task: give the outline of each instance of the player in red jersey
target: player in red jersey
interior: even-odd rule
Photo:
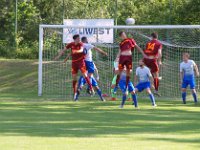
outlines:
[[[150,68],[152,74],[154,79],[154,85],[155,89],[154,94],[158,95],[159,96],[161,95],[158,93],[159,81],[159,66],[163,63],[161,62],[162,52],[162,45],[158,40],[158,34],[154,32],[154,33],[151,34],[152,40],[151,40],[146,44],[146,48],[145,48],[144,52],[148,57],[149,58],[144,58],[144,62],[147,67]]]
[[[142,53],[145,58],[146,56],[143,51],[136,43],[134,39],[130,38],[129,39],[124,31],[121,31],[119,34],[119,35],[122,40],[119,46],[120,47],[119,52],[117,56],[119,58],[119,62],[118,69],[119,67],[119,72],[116,79],[116,85],[113,92],[115,93],[118,87],[119,79],[120,81],[120,76],[124,68],[125,66],[126,68],[126,90],[130,79],[132,67],[132,52],[134,49],[135,48],[141,53]]]
[[[66,50],[71,49],[71,53],[67,56],[71,55],[72,59],[72,71],[73,83],[74,99],[76,98],[77,94],[77,78],[78,70],[80,70],[87,83],[88,84],[92,94],[94,94],[94,91],[89,78],[87,75],[87,72],[85,62],[85,55],[84,51],[83,44],[80,40],[80,36],[77,34],[73,36],[73,38],[74,42],[72,42],[66,45],[66,46],[59,54],[55,59],[55,60],[57,59],[64,54]]]

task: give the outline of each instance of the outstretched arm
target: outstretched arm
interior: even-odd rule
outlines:
[[[71,54],[70,52],[64,60],[63,63],[66,63],[67,61],[71,55]]]
[[[148,57],[140,47],[136,44],[135,47],[143,56],[144,58],[148,58]]]
[[[158,64],[161,65],[162,65],[161,59],[162,57],[162,49],[159,49],[158,54]]]
[[[108,56],[108,54],[101,49],[97,47],[94,47],[93,49],[106,56]]]

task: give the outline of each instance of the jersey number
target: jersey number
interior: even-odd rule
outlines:
[[[148,43],[147,48],[148,51],[153,51],[154,49],[155,43]]]

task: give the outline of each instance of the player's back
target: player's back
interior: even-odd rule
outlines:
[[[149,82],[150,80],[151,75],[150,71],[148,67],[144,66],[145,67],[137,67],[136,72],[136,76],[138,76],[139,80],[139,82]]]
[[[145,54],[149,56],[157,56],[158,54],[158,52],[161,48],[162,50],[162,45],[158,40],[154,39],[150,41],[146,44],[146,49],[144,51]]]
[[[130,38],[126,38],[128,39],[124,39],[122,42],[121,40],[120,47],[121,52],[129,50],[133,50],[133,49],[136,44],[135,40]]]
[[[84,43],[83,45],[84,49],[84,51],[86,54],[85,60],[88,61],[92,61],[92,50],[94,47],[94,45],[88,43]]]

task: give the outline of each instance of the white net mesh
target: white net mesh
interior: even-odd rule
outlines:
[[[163,64],[160,68],[160,76],[162,76],[162,80],[160,81],[160,85],[159,90],[162,96],[166,98],[176,97],[180,97],[179,72],[179,65],[181,61],[183,52],[189,52],[193,60],[199,65],[200,63],[200,27],[192,28],[158,28],[160,27],[152,29],[150,28],[143,29],[137,28],[138,29],[132,28],[113,28],[114,32],[114,43],[101,43],[102,39],[98,38],[98,34],[93,36],[100,43],[92,43],[102,49],[108,53],[108,57],[103,56],[93,51],[93,58],[96,65],[99,71],[100,76],[100,80],[99,85],[103,92],[103,93],[110,94],[110,86],[112,79],[113,75],[113,62],[115,58],[118,51],[118,47],[119,39],[117,33],[122,30],[128,33],[128,37],[133,37],[139,46],[144,49],[146,43],[150,38],[150,34],[153,32],[157,32],[159,36],[159,39],[163,45],[163,56],[162,60]],[[53,61],[53,59],[64,46],[62,42],[63,32],[63,28],[58,28],[44,27],[43,30],[44,31],[43,38],[43,55],[42,62],[43,69],[42,82],[42,92],[43,96],[48,97],[61,98],[70,99],[72,95],[72,91],[71,64],[71,60],[64,64],[62,63],[66,55],[61,57],[58,61]],[[139,53],[135,50],[133,54],[133,73],[131,79],[133,79],[138,62],[142,57]],[[199,89],[199,82],[197,78],[197,89]]]

